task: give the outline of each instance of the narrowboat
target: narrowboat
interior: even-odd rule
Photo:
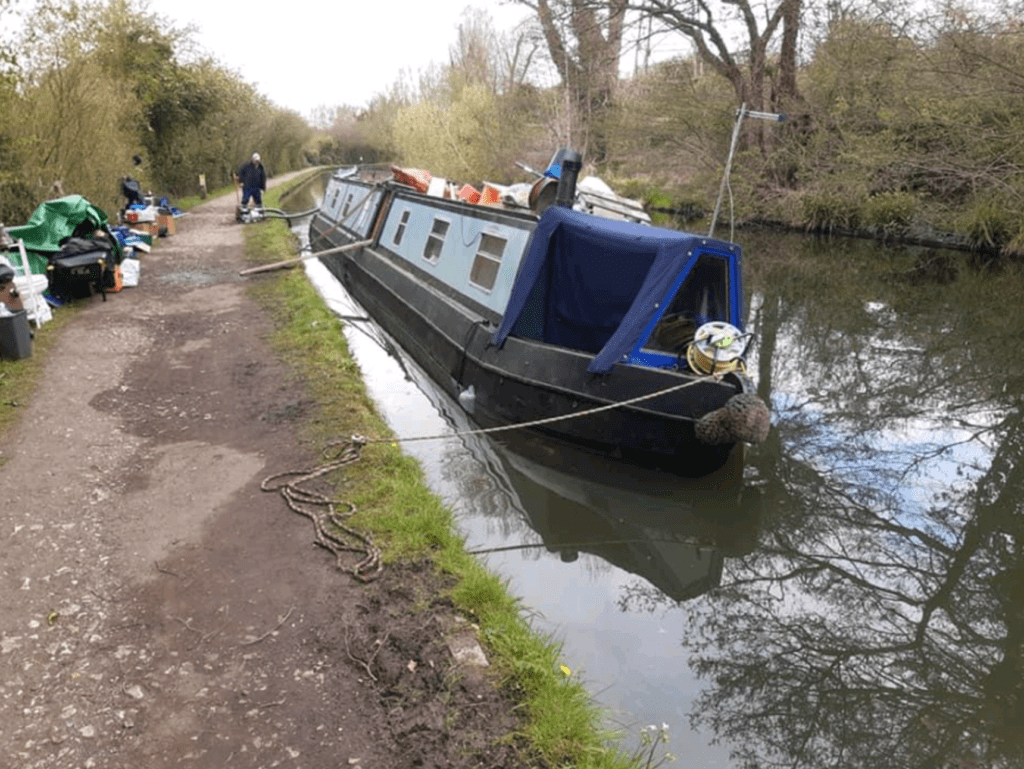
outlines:
[[[394,167],[371,175],[355,168],[336,172],[328,181],[322,206],[310,220],[310,247],[349,293],[446,393],[456,398],[482,427],[518,426],[625,460],[687,476],[701,476],[723,465],[734,452],[766,438],[771,418],[746,372],[744,358],[750,340],[743,330],[742,250],[734,243],[649,225],[622,206],[587,206],[576,192],[580,155],[560,150],[548,171],[558,174],[555,195],[548,175],[534,182],[525,196],[488,184],[481,193],[440,180],[423,171]]]

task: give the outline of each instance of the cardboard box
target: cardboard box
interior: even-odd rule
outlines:
[[[152,239],[159,237],[160,226],[158,222],[154,221],[155,222],[141,222],[132,226],[132,229],[149,236]]]
[[[159,227],[166,227],[166,235],[170,236],[175,234],[175,218],[170,214],[160,213],[157,218],[157,223]]]

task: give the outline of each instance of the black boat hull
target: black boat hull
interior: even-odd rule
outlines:
[[[595,375],[586,370],[593,356],[511,336],[499,349],[490,342],[499,318],[480,307],[472,307],[444,293],[380,246],[320,257],[322,262],[377,324],[393,338],[432,379],[450,395],[469,404],[474,420],[484,428],[548,421],[531,429],[630,461],[688,476],[704,475],[722,466],[739,447],[734,443],[707,445],[695,438],[694,423],[701,416],[724,406],[733,395],[750,390],[747,378],[730,373],[719,381],[693,376],[687,378],[674,371],[619,365],[611,375]],[[326,221],[313,221],[311,236],[320,240],[320,251],[351,242],[368,233],[346,232]],[[682,385],[687,387],[642,402],[576,417],[572,416]]]

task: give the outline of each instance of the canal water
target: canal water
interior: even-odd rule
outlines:
[[[747,452],[744,465],[693,483],[635,470],[516,435],[478,436],[405,444],[423,466],[432,489],[454,509],[469,544],[521,599],[536,628],[561,642],[563,660],[618,725],[632,732],[627,749],[645,725],[668,726],[669,749],[683,766],[1023,766],[1024,760],[1024,450],[1021,277],[1016,270],[985,267],[963,253],[864,241],[741,231],[750,330],[756,335],[750,369],[774,414],[768,442]],[[397,436],[411,437],[472,429],[464,410],[434,388],[407,359],[386,353],[371,322],[353,321],[345,329],[369,390]],[[334,310],[348,317],[363,315],[316,260],[308,260],[306,272]]]

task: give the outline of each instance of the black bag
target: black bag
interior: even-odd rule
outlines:
[[[61,247],[60,251],[50,256],[48,270],[50,292],[59,299],[68,300],[90,297],[94,290],[100,291],[106,301],[104,273],[113,268],[115,260],[110,243],[103,239],[95,239],[71,237]]]
[[[130,176],[125,176],[122,181],[122,193],[128,202],[127,206],[136,205],[144,205],[144,200],[141,191],[140,185],[138,181]]]
[[[59,251],[50,258],[51,263],[56,258],[60,258],[82,254],[102,251],[109,254],[112,249],[111,243],[104,239],[98,239],[78,237],[70,237],[63,242]]]

